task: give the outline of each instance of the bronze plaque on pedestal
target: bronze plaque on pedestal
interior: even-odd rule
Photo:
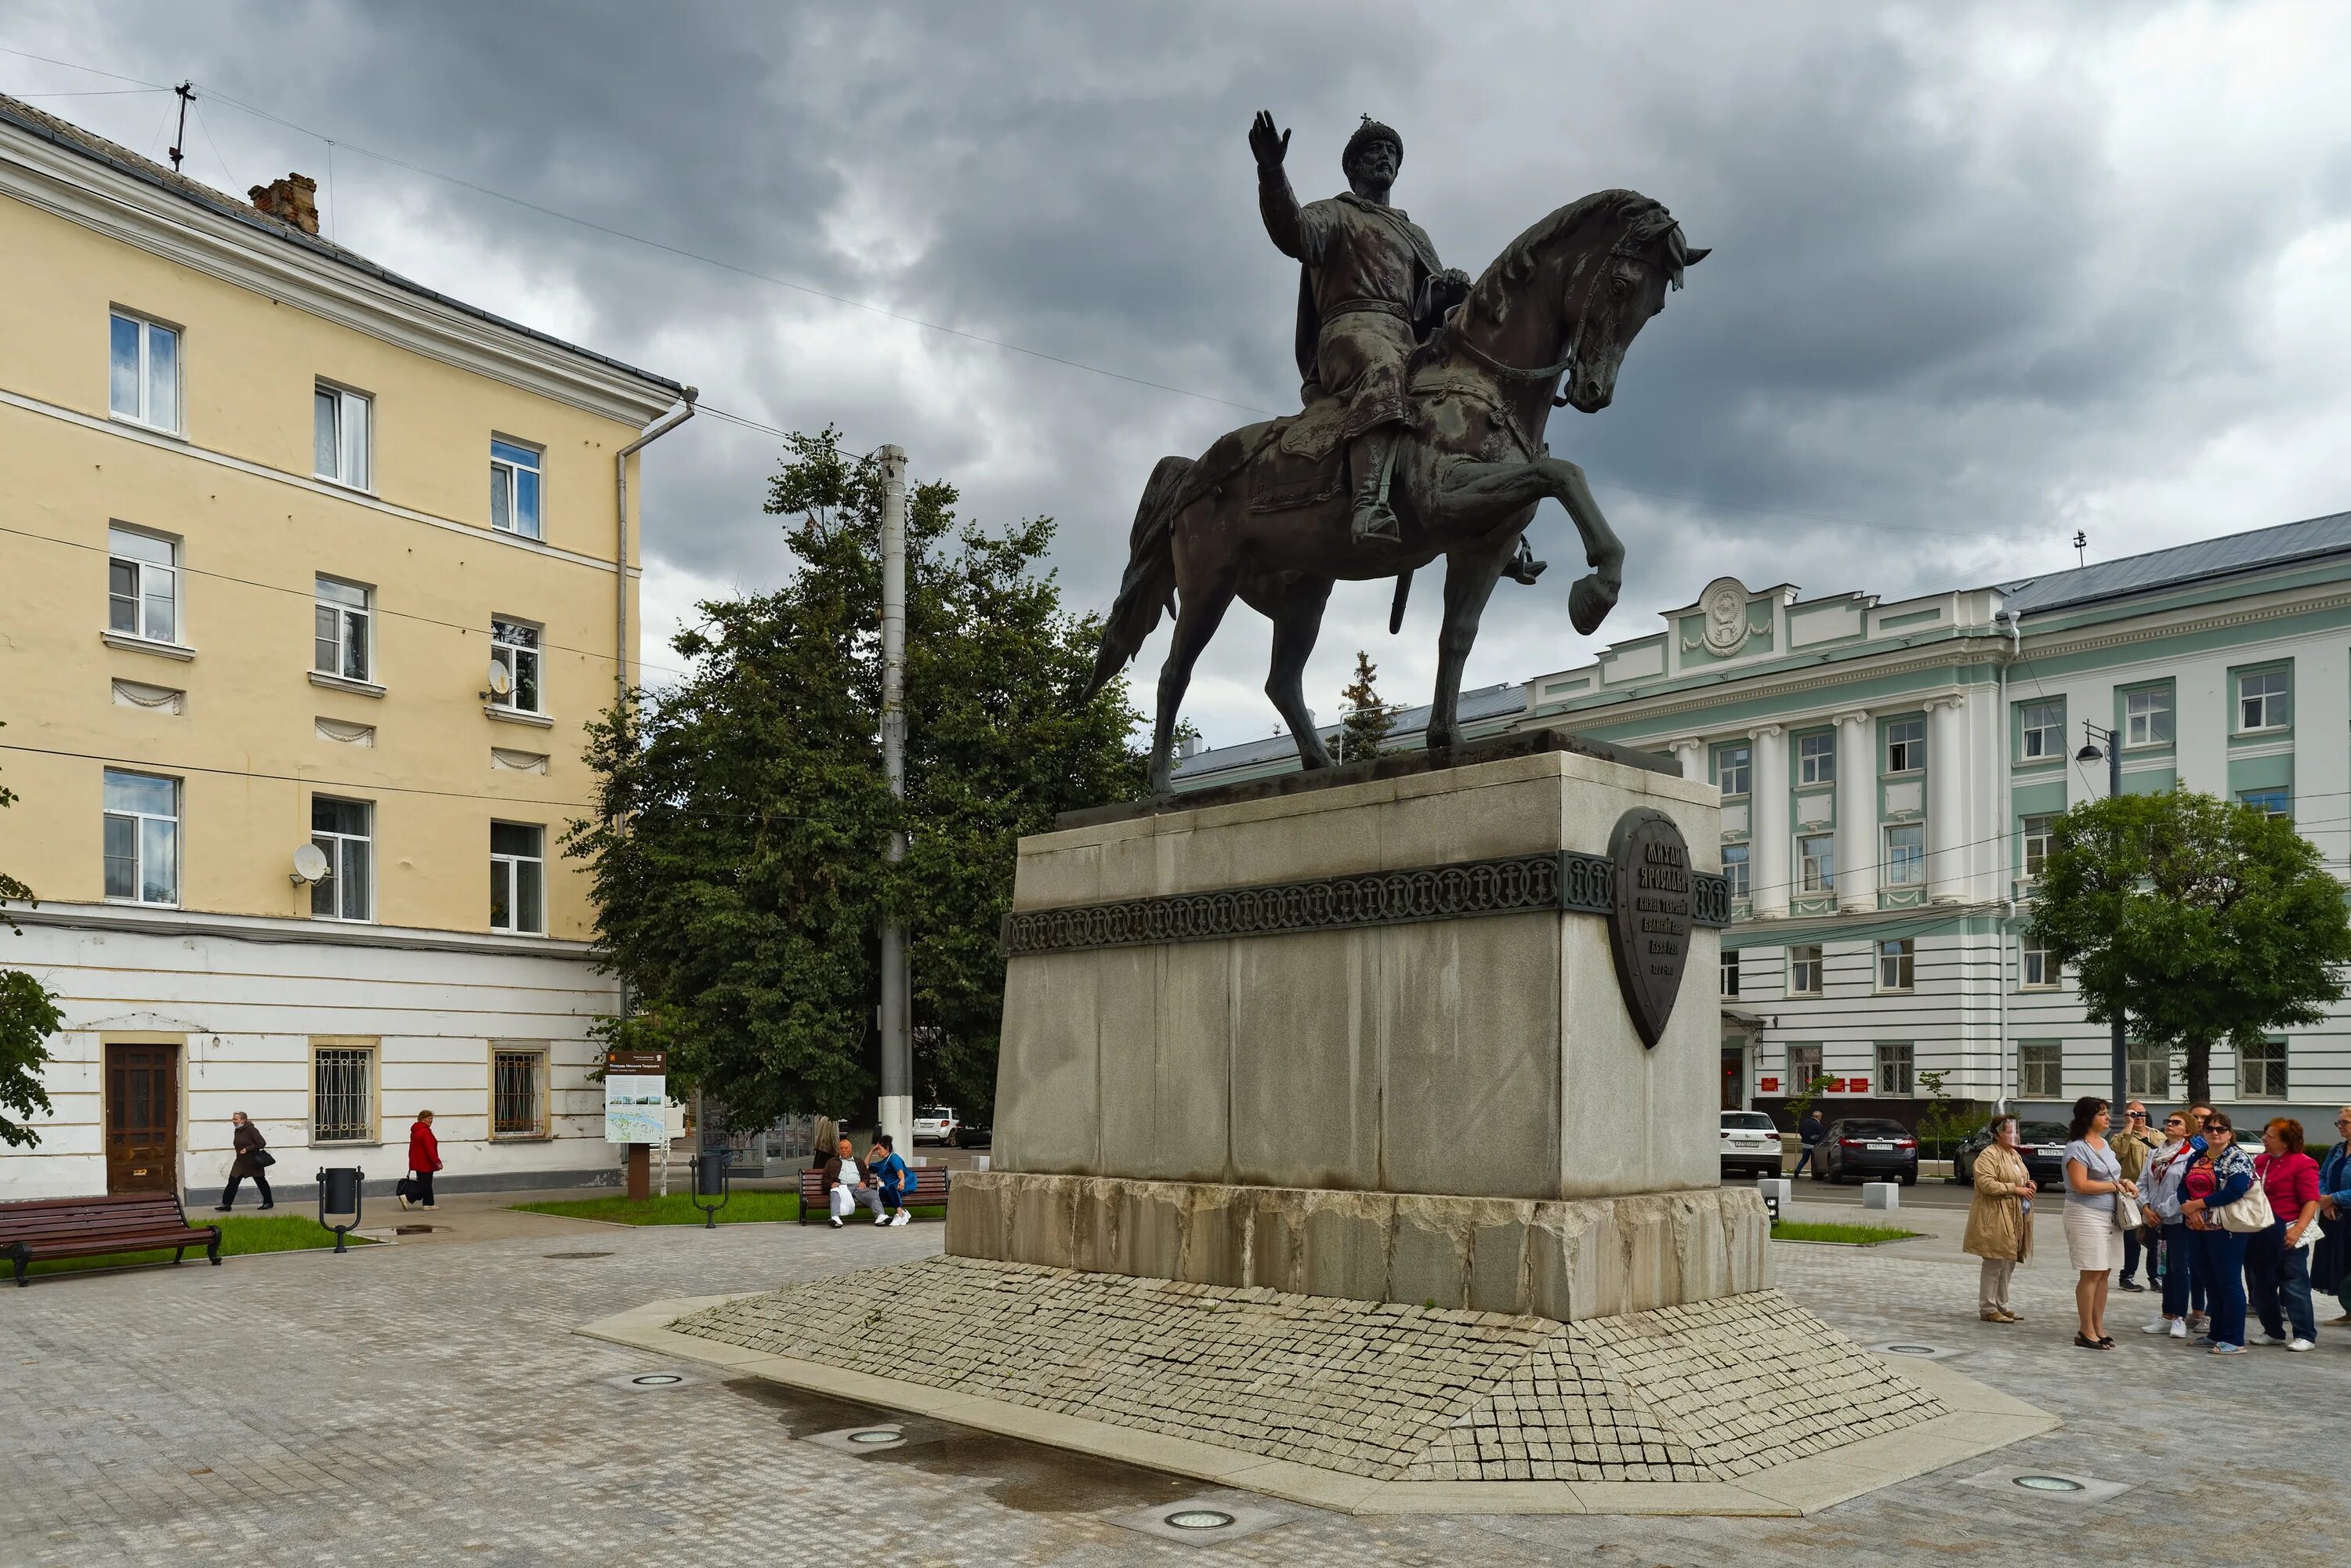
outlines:
[[[1656,810],[1637,807],[1622,815],[1612,832],[1609,853],[1614,880],[1611,913],[1612,953],[1627,1009],[1646,1046],[1655,1047],[1678,998],[1699,894],[1687,843],[1672,819]]]

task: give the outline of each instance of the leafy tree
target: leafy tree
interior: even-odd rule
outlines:
[[[2343,885],[2326,872],[2319,851],[2284,818],[2203,794],[2179,790],[2085,802],[2057,820],[2034,900],[2030,934],[2074,970],[2088,1018],[2105,1024],[2123,1015],[2136,1038],[2184,1058],[2190,1099],[2210,1099],[2211,1049],[2221,1040],[2245,1045],[2279,1028],[2316,1023],[2346,992],[2336,967],[2351,960],[2351,928]]]
[[[846,1114],[874,1082],[879,930],[891,915],[908,926],[917,1092],[984,1112],[992,1103],[1005,967],[997,942],[1011,893],[1017,838],[1050,828],[1058,811],[1139,795],[1144,768],[1125,739],[1135,720],[1122,683],[1081,705],[1071,696],[1092,668],[1097,626],[1062,610],[1056,579],[1037,566],[1053,534],[1047,518],[992,530],[956,520],[956,490],[939,481],[908,493],[907,795],[902,808],[885,790],[880,747],[881,468],[826,432],[789,436],[765,508],[783,517],[799,570],[773,593],[702,604],[703,623],[673,641],[693,673],[590,727],[601,819],[573,823],[566,849],[591,864],[602,953],[631,988],[638,1010],[602,1030],[613,1046],[667,1048],[676,1080],[721,1100],[736,1125],[757,1125],[791,1110]],[[883,861],[891,831],[903,827],[910,842],[902,866]]]
[[[0,968],[0,1142],[14,1146],[34,1146],[40,1139],[27,1121],[35,1113],[48,1113],[53,1108],[41,1082],[40,1070],[51,1059],[45,1041],[64,1024],[54,997],[34,977],[21,970]],[[21,935],[21,929],[4,913],[10,901],[36,904],[33,890],[16,876],[0,872],[0,920],[5,920],[12,934]],[[13,791],[0,785],[0,809],[12,804],[16,798]]]
[[[1370,662],[1366,651],[1359,650],[1353,681],[1342,690],[1343,730],[1341,739],[1341,760],[1365,760],[1377,755],[1395,723],[1396,709],[1384,703],[1375,688],[1376,666]]]

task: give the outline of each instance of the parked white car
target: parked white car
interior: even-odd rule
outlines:
[[[1726,1110],[1720,1113],[1720,1169],[1724,1176],[1779,1176],[1782,1166],[1781,1134],[1770,1115],[1760,1112]]]
[[[918,1108],[913,1125],[913,1139],[917,1144],[927,1142],[945,1144],[951,1140],[958,1121],[954,1108],[933,1106]]]

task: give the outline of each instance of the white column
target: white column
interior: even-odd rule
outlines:
[[[1954,694],[1928,700],[1927,774],[1927,843],[1929,897],[1933,903],[1964,901],[1969,884],[1965,830],[1966,825],[1962,713],[1963,695]],[[2008,863],[2004,849],[1999,863]]]
[[[1775,724],[1761,726],[1751,732],[1750,819],[1750,822],[1751,911],[1756,919],[1784,917],[1789,910],[1791,843],[1788,760],[1782,727]]]
[[[1707,781],[1706,752],[1703,743],[1696,738],[1685,738],[1672,741],[1670,748],[1679,763],[1685,779],[1702,782]]]
[[[1836,716],[1836,852],[1835,883],[1839,909],[1847,912],[1873,911],[1877,907],[1878,869],[1878,808],[1875,726],[1870,713],[1856,710]]]

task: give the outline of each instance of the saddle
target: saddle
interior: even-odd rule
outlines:
[[[1347,459],[1343,434],[1347,407],[1335,396],[1317,396],[1301,413],[1273,421],[1247,460],[1244,483],[1247,510],[1257,513],[1280,512],[1322,503],[1346,492]]]

